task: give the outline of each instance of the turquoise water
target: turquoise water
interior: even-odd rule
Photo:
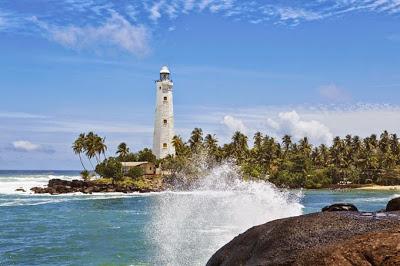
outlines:
[[[400,194],[395,192],[337,191],[313,190],[280,193],[270,186],[256,184],[244,185],[240,183],[220,191],[206,189],[197,191],[156,193],[128,195],[115,194],[111,195],[70,195],[52,196],[15,192],[15,188],[46,184],[48,179],[56,177],[71,179],[78,177],[76,172],[6,172],[2,171],[0,177],[0,265],[204,265],[207,260],[217,249],[236,235],[253,225],[259,224],[273,219],[318,211],[324,206],[336,202],[346,202],[353,203],[363,211],[372,211],[384,208],[388,200]],[[218,177],[220,173],[213,173]]]

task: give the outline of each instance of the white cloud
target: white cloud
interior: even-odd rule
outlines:
[[[274,16],[278,16],[281,21],[290,21],[290,20],[297,23],[300,21],[309,21],[322,19],[324,16],[320,13],[316,11],[312,11],[303,9],[304,8],[284,7],[270,7],[266,9],[266,13]]]
[[[39,150],[41,148],[40,145],[34,144],[29,141],[24,140],[20,140],[18,141],[14,141],[12,144],[15,150],[20,151],[28,152],[35,151]]]
[[[334,84],[328,84],[330,85],[325,85],[320,87],[318,90],[319,94],[325,99],[331,101],[336,101],[340,102],[343,101],[347,101],[351,99],[351,98],[350,94],[336,85]]]
[[[221,138],[224,134],[231,133],[226,131],[226,126],[222,120],[229,114],[235,114],[233,119],[239,121],[246,127],[246,133],[250,137],[257,131],[276,137],[280,139],[282,135],[287,133],[295,136],[295,132],[307,132],[313,134],[306,134],[313,137],[310,141],[314,144],[331,141],[331,137],[338,136],[344,137],[348,134],[357,135],[361,137],[365,137],[373,134],[379,134],[385,130],[400,135],[400,130],[398,126],[400,123],[400,106],[383,104],[360,104],[332,104],[284,106],[258,106],[249,108],[243,107],[237,107],[233,108],[223,107],[198,106],[185,109],[184,115],[180,114],[177,120],[182,127],[189,129],[195,127],[202,127],[206,132],[215,133],[219,136],[222,144],[224,140],[229,142],[229,138]],[[289,110],[296,110],[295,114],[287,115],[281,119],[279,113],[287,114]],[[304,130],[313,127],[319,130]],[[189,132],[179,132],[179,134],[185,135]],[[299,138],[305,134],[296,134]],[[220,128],[222,123],[225,128]]]
[[[2,10],[0,7],[0,31],[5,31],[14,30],[21,27],[23,24],[25,20],[25,17],[15,12],[8,11]]]
[[[150,15],[150,19],[156,22],[162,16],[160,12],[160,7],[161,9],[164,4],[164,1],[160,1],[153,4],[149,9]]]
[[[267,125],[270,129],[273,132],[280,137],[286,134],[291,135],[294,139],[298,140],[304,137],[308,137],[312,143],[323,143],[328,144],[333,140],[333,135],[328,127],[318,121],[314,120],[303,120],[296,111],[287,112],[279,113],[277,121],[270,118],[267,121]]]
[[[110,17],[101,26],[87,26],[83,27],[75,26],[60,26],[50,25],[34,17],[30,20],[33,22],[43,30],[45,30],[48,38],[66,47],[74,49],[92,49],[100,46],[109,45],[118,47],[123,50],[140,56],[146,54],[150,48],[148,47],[149,35],[148,31],[144,26],[138,25],[133,25],[117,12],[112,11]]]
[[[194,8],[195,0],[183,0],[183,12],[186,13],[189,11],[190,11]]]
[[[37,144],[35,144],[29,141],[25,140],[19,140],[17,141],[13,141],[10,148],[7,147],[6,149],[19,152],[32,152],[49,153],[53,153],[55,152],[53,148],[49,146],[45,146]]]
[[[224,116],[223,120],[221,123],[225,125],[227,128],[233,132],[238,131],[245,133],[247,132],[247,129],[243,122],[239,119],[237,119],[229,115],[225,115],[227,116]]]
[[[138,6],[131,4],[127,5],[127,6],[125,10],[126,13],[132,20],[137,21],[138,17],[138,16],[140,13],[140,8],[139,10]]]

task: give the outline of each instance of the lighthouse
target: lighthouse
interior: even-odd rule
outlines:
[[[156,98],[155,121],[154,126],[153,147],[153,151],[157,159],[162,159],[169,155],[175,155],[175,150],[172,144],[172,140],[174,136],[174,125],[173,102],[173,83],[170,77],[170,72],[167,66],[163,66],[160,71],[160,78],[156,82]]]

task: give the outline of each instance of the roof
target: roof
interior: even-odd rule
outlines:
[[[142,162],[121,162],[122,166],[127,167],[134,167],[139,166],[144,164],[148,164],[150,162],[144,161]]]
[[[160,74],[170,74],[170,72],[167,66],[163,66],[160,71]]]

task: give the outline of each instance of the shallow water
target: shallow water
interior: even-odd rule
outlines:
[[[207,260],[218,248],[238,234],[252,226],[275,219],[319,211],[323,206],[336,202],[348,202],[356,204],[361,210],[372,211],[384,208],[388,200],[400,194],[395,192],[340,191],[313,190],[280,192],[268,184],[234,182],[230,183],[216,181],[229,172],[223,168],[212,173],[205,184],[194,191],[153,193],[126,195],[121,194],[85,195],[66,195],[52,196],[15,192],[16,188],[22,187],[26,188],[46,184],[49,179],[57,177],[68,179],[77,178],[77,172],[0,172],[0,265],[204,265]]]

